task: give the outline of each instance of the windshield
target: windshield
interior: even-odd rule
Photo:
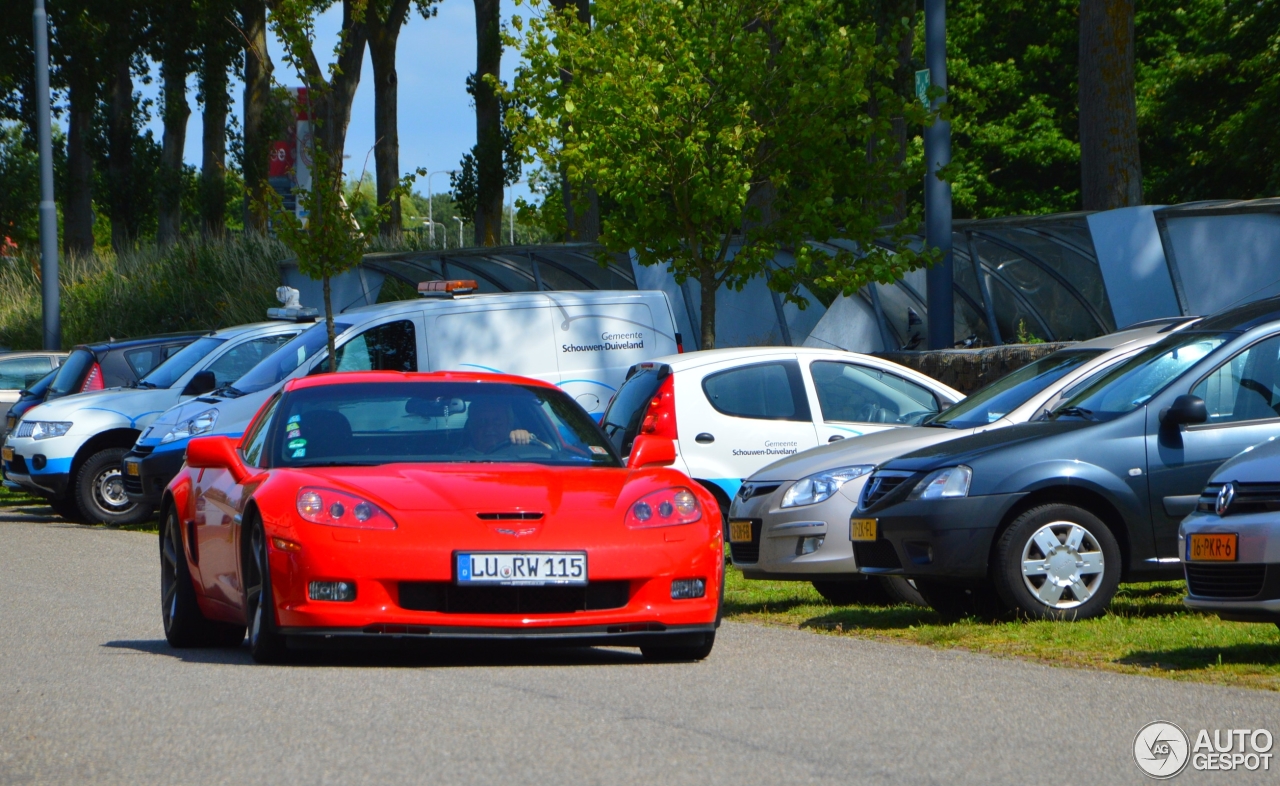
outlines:
[[[1132,411],[1143,405],[1186,370],[1234,336],[1234,333],[1208,334],[1204,333],[1177,333],[1165,339],[1118,366],[1065,402],[1055,410],[1053,417],[1078,417],[1091,420],[1110,420]]]
[[[327,328],[325,322],[322,321],[300,334],[263,360],[231,385],[232,393],[245,394],[257,392],[270,387],[280,382],[319,351],[327,347]],[[350,328],[350,324],[338,322],[334,324],[335,336],[339,336]]]
[[[375,465],[404,462],[415,463],[467,462],[496,463],[528,462],[549,465],[617,467],[621,464],[603,433],[586,412],[561,391],[542,387],[492,383],[424,382],[342,383],[288,392],[277,412],[272,444],[273,466]]]
[[[95,355],[87,349],[76,349],[66,358],[60,367],[49,390],[48,398],[51,399],[78,392],[85,374],[95,361]]]
[[[226,340],[210,337],[203,337],[186,346],[159,365],[138,383],[140,387],[168,388],[174,385],[188,370]]]
[[[1054,353],[1028,364],[988,385],[933,418],[927,425],[951,428],[976,428],[996,421],[1024,404],[1033,396],[1043,391],[1053,383],[1102,354],[1103,350],[1065,350]]]

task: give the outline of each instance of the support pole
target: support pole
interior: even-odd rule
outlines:
[[[43,329],[43,348],[53,350],[61,349],[58,237],[56,206],[54,198],[48,42],[48,22],[43,0],[35,0],[33,17],[36,73],[36,113],[41,195],[39,206],[39,223],[41,258]]]
[[[943,253],[942,261],[926,270],[929,349],[952,348],[954,341],[953,261],[952,256],[952,198],[950,185],[937,177],[937,172],[950,162],[950,124],[937,119],[925,131],[924,146],[927,165],[927,172],[924,189],[925,205],[926,242],[929,247],[938,249]],[[945,89],[947,85],[946,63],[945,0],[924,0],[926,60],[933,86]],[[933,99],[932,106],[935,111],[940,110],[946,96]]]

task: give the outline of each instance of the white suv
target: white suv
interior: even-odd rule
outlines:
[[[830,442],[896,427],[910,426],[964,398],[961,393],[929,377],[895,363],[856,353],[799,347],[760,347],[701,351],[667,356],[633,366],[602,419],[602,425],[620,454],[627,455],[639,433],[674,439],[678,456],[675,466],[716,494],[725,513],[744,478],[780,458]]]

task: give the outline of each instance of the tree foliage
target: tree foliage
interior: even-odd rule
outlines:
[[[642,265],[669,264],[677,280],[695,279],[702,290],[702,347],[715,345],[715,293],[722,285],[739,290],[752,277],[768,270],[779,249],[793,249],[798,265],[788,270],[771,269],[770,282],[788,293],[798,279],[817,277],[826,285],[850,292],[871,280],[890,281],[924,260],[915,253],[890,254],[872,245],[884,216],[892,212],[895,193],[921,172],[897,162],[891,118],[906,116],[915,128],[927,120],[923,107],[896,94],[889,83],[896,65],[896,41],[878,44],[872,22],[841,24],[838,4],[829,0],[601,0],[593,5],[594,26],[589,29],[572,13],[557,13],[540,0],[531,0],[532,17],[512,19],[513,40],[524,56],[512,90],[528,111],[507,113],[519,148],[547,172],[562,172],[574,191],[594,188],[609,208],[602,217],[600,240],[609,251],[634,251]],[[849,238],[868,251],[861,259],[845,251],[833,260],[806,244],[807,239]],[[898,236],[919,226],[918,207],[898,227]],[[866,111],[874,96],[880,111]]]

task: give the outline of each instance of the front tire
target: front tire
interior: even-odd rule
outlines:
[[[83,463],[75,478],[75,484],[71,493],[87,523],[103,523],[113,526],[135,524],[146,520],[152,512],[150,507],[132,502],[125,494],[121,469],[121,459],[128,452],[128,448],[107,448],[92,455]]]
[[[249,513],[244,516],[246,531],[247,553],[243,563],[245,598],[244,606],[248,623],[248,634],[251,655],[256,662],[264,664],[275,664],[287,662],[291,656],[284,637],[278,632],[275,616],[275,606],[272,594],[267,541],[261,520],[256,514]]]
[[[704,660],[712,651],[715,640],[715,632],[705,633],[702,643],[687,645],[644,645],[639,648],[645,660],[651,662],[687,662]]]
[[[824,599],[837,606],[860,605],[887,605],[891,602],[880,582],[874,578],[864,577],[846,581],[812,581],[812,585]]]
[[[176,509],[171,507],[166,514],[160,535],[162,618],[167,642],[175,648],[214,647],[237,647],[244,640],[245,627],[206,619],[199,607],[183,544],[179,519]]]
[[[1118,587],[1121,563],[1119,547],[1110,529],[1093,514],[1081,508],[1065,504],[1051,504],[1033,508],[1020,515],[998,540],[992,572],[997,592],[1007,606],[1028,618],[1065,621],[1094,618],[1104,613]]]
[[[55,514],[67,521],[73,523],[82,523],[83,519],[83,515],[80,510],[78,502],[72,495],[68,497],[48,498],[47,502]]]
[[[891,605],[907,605],[921,607],[929,606],[912,581],[901,576],[880,576],[875,578],[880,584]]]

